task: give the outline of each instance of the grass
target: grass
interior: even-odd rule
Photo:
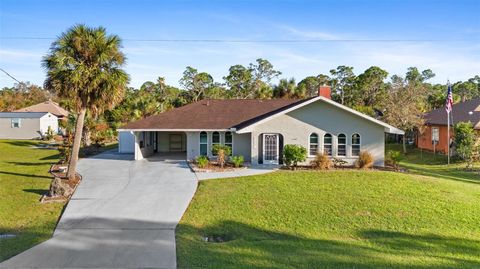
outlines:
[[[51,164],[58,161],[58,150],[39,149],[34,147],[41,142],[35,141],[5,140],[0,140],[0,234],[16,234],[15,238],[0,239],[0,261],[4,260],[37,244],[51,237],[57,221],[64,205],[63,203],[42,204],[38,203],[41,195],[47,192],[51,181],[48,171]]]
[[[400,173],[381,171],[330,171],[326,172],[304,171],[284,171],[258,176],[204,181],[200,182],[196,195],[177,229],[177,253],[179,268],[480,268],[480,186],[477,173],[461,171],[462,164],[455,164],[447,169],[441,163],[441,156],[432,163],[428,153],[421,158],[414,150],[402,163],[412,173]],[[220,238],[231,241],[221,243],[205,242],[204,236]]]

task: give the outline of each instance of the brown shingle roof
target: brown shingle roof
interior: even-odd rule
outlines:
[[[59,104],[50,100],[34,105],[17,110],[14,112],[49,112],[54,115],[61,118],[62,117],[67,117],[69,113],[66,110],[59,106]]]
[[[471,100],[460,103],[454,104],[452,111],[453,124],[463,121],[470,121],[474,125],[475,129],[480,129],[480,98],[476,98]],[[431,111],[425,114],[425,119],[427,124],[432,125],[447,125],[447,114],[444,107],[442,107]],[[472,111],[472,114],[468,113]]]
[[[203,100],[177,108],[171,110],[157,115],[152,116],[129,123],[120,129],[228,129],[262,116],[263,115],[282,110],[305,100],[292,100],[276,99],[268,100],[246,99],[227,99],[225,100]]]

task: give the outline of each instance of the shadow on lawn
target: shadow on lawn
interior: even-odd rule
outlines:
[[[47,194],[49,190],[47,189],[23,189],[24,192],[32,193],[36,194],[41,195]]]
[[[377,230],[364,230],[357,235],[361,238],[343,238],[343,240],[319,239],[313,239],[295,235],[269,231],[233,221],[227,221],[201,230],[181,223],[177,229],[177,252],[179,268],[304,268],[455,268],[479,268],[480,240],[474,240],[452,237],[446,237],[435,235],[415,235],[406,233]],[[221,243],[206,242],[202,238],[207,235],[233,237],[232,241]]]
[[[51,162],[7,162],[8,164],[12,164],[22,166],[33,166],[46,165],[50,165],[53,163]]]
[[[52,179],[51,177],[47,176],[38,175],[30,174],[20,173],[12,172],[0,171],[0,174],[4,174],[9,175],[18,176],[34,178],[51,179]]]
[[[24,140],[4,140],[4,142],[14,146],[26,147],[31,146],[37,146],[42,142],[38,141]]]

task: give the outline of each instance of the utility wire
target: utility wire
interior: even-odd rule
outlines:
[[[14,77],[4,70],[5,69],[0,68],[0,72],[1,71],[14,80],[19,83],[22,83]]]
[[[262,39],[257,40],[255,39],[148,39],[126,38],[122,41],[145,42],[179,43],[317,43],[340,42],[384,42],[388,43],[403,42],[453,42],[472,41],[474,40],[458,39]],[[57,38],[49,37],[33,37],[19,36],[17,37],[0,37],[0,40],[54,40]]]

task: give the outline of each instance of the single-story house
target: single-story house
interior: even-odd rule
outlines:
[[[443,107],[427,112],[424,117],[425,121],[425,126],[417,135],[416,143],[418,148],[446,153],[448,151],[448,147],[447,114],[445,108]],[[452,112],[452,116],[450,120],[451,127],[450,130],[450,137],[452,142],[454,137],[453,125],[459,122],[471,122],[476,130],[480,132],[480,98],[474,99],[459,103],[453,105]]]
[[[287,144],[298,144],[307,148],[309,159],[313,159],[317,152],[324,152],[333,157],[337,157],[352,163],[357,159],[360,151],[368,151],[374,156],[376,165],[384,165],[384,155],[385,133],[404,134],[404,132],[392,126],[333,101],[330,97],[330,87],[321,86],[317,97],[301,100],[274,99],[270,100],[245,99],[203,100],[156,115],[127,124],[119,130],[119,151],[134,153],[135,159],[139,160],[156,153],[177,152],[185,154],[185,159],[193,159],[200,155],[213,156],[211,149],[214,144],[223,144],[231,147],[234,155],[243,155],[246,161],[256,164],[281,164],[283,146]]]
[[[42,138],[47,132],[50,127],[55,132],[58,128],[58,118],[54,115],[48,112],[0,112],[0,139],[35,139]]]

